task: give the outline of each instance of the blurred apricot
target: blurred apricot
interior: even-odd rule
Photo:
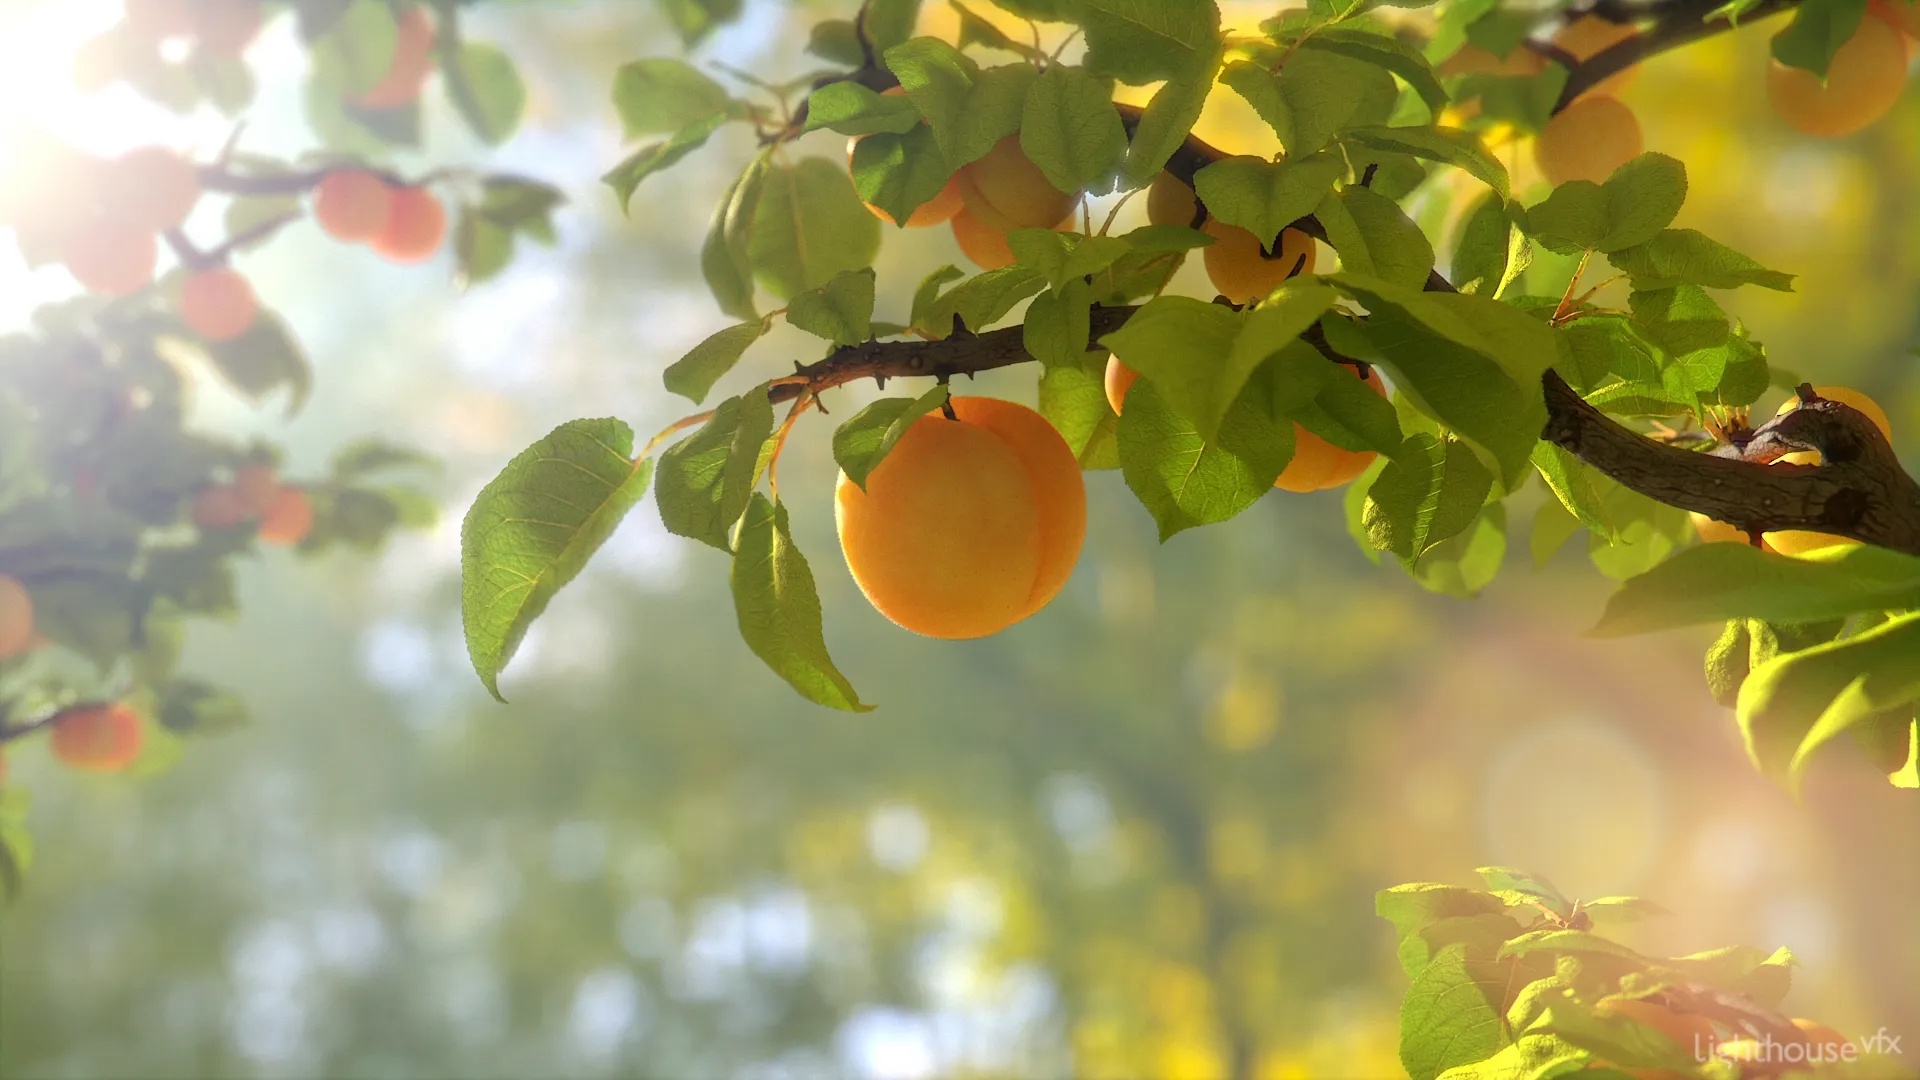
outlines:
[[[345,242],[371,241],[385,231],[392,212],[393,194],[387,182],[371,170],[344,167],[330,172],[314,187],[313,210],[316,221],[329,236]]]
[[[434,24],[422,5],[409,6],[397,20],[397,41],[392,61],[387,72],[378,83],[355,99],[355,104],[368,109],[392,109],[412,104],[421,96],[425,83],[433,68],[432,53],[436,38]]]
[[[244,276],[230,269],[220,268],[191,274],[183,283],[180,301],[180,313],[187,326],[202,337],[214,341],[229,341],[241,337],[253,326],[259,311],[259,302],[250,284]]]
[[[1290,228],[1280,231],[1276,252],[1270,256],[1265,253],[1257,236],[1248,230],[1209,218],[1201,229],[1216,241],[1201,251],[1209,279],[1220,294],[1236,304],[1243,304],[1263,298],[1296,273],[1313,273],[1318,250],[1314,240],[1302,232]]]
[[[153,232],[135,228],[109,218],[99,218],[82,223],[69,234],[63,247],[63,262],[83,287],[96,294],[117,297],[134,293],[152,282],[158,255],[158,240]]]
[[[1906,40],[1893,24],[1881,17],[1863,17],[1853,36],[1834,53],[1825,82],[1812,72],[1771,61],[1768,73],[1768,94],[1775,111],[1787,124],[1803,134],[1833,139],[1860,131],[1888,113],[1900,97],[1907,75],[1908,57]]]
[[[203,531],[223,531],[237,528],[258,514],[234,485],[220,484],[201,489],[194,498],[191,513],[194,524]]]
[[[310,497],[298,487],[281,486],[261,516],[258,537],[264,543],[279,546],[292,546],[304,540],[311,530],[315,519],[314,511]]]
[[[83,770],[109,772],[123,769],[137,758],[144,740],[143,722],[139,714],[127,705],[117,703],[68,709],[53,721],[50,745],[56,758],[70,767]]]
[[[994,270],[1014,263],[1016,259],[1007,239],[1006,234],[982,223],[963,208],[950,221],[954,237],[965,256],[983,270]]]
[[[200,198],[202,191],[198,168],[192,161],[172,149],[158,145],[149,145],[129,151],[111,163],[106,174],[108,210],[111,215],[130,226],[157,232],[177,227],[184,222]]]
[[[256,517],[264,514],[275,498],[280,488],[276,470],[270,465],[254,463],[241,466],[235,472],[232,486],[245,509],[247,518]]]
[[[1050,228],[1068,216],[1080,199],[1077,193],[1065,193],[1052,186],[1040,169],[1025,155],[1016,134],[1001,139],[985,156],[963,167],[957,175],[966,210],[982,223],[1005,233],[1021,228]]]
[[[1482,74],[1510,77],[1525,77],[1541,74],[1547,63],[1545,57],[1522,44],[1517,46],[1504,57],[1497,56],[1487,49],[1467,43],[1438,65],[1435,70],[1443,78]]]
[[[34,610],[31,596],[23,584],[11,576],[0,575],[0,659],[6,659],[22,654],[30,649],[35,635]]]
[[[1632,110],[1614,97],[1599,95],[1581,98],[1553,117],[1536,138],[1534,159],[1549,182],[1556,186],[1576,179],[1603,182],[1619,167],[1643,151],[1642,131]]]
[[[1084,539],[1086,512],[1084,484],[1078,464],[1064,440],[1037,412],[1015,403],[976,397],[955,397],[953,421],[936,412],[918,419],[869,477],[864,491],[843,473],[836,489],[836,527],[850,571],[869,601],[894,623],[922,635],[952,639],[982,637],[1031,615],[1053,598],[1070,574]]]
[[[1199,209],[1198,199],[1190,186],[1170,172],[1162,171],[1150,185],[1147,195],[1147,213],[1151,224],[1191,227]]]
[[[446,236],[447,222],[444,207],[432,193],[423,187],[414,186],[392,189],[390,217],[384,229],[372,242],[373,249],[393,262],[405,264],[421,262],[433,256]]]
[[[1554,34],[1551,40],[1558,47],[1579,61],[1584,61],[1636,35],[1638,30],[1630,23],[1613,22],[1592,13],[1578,18]],[[1608,77],[1587,90],[1583,95],[1617,96],[1626,89],[1637,73],[1637,67],[1628,67]]]

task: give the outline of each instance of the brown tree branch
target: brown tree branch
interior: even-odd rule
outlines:
[[[1568,79],[1552,111],[1556,113],[1568,107],[1578,97],[1611,76],[1628,69],[1656,55],[1738,28],[1725,18],[1709,19],[1710,14],[1724,5],[1723,0],[1680,0],[1640,10],[1612,2],[1595,4],[1590,12],[1614,22],[1632,22],[1651,14],[1655,22],[1634,35],[1570,67]],[[1762,0],[1739,18],[1742,25],[1796,8],[1802,0]]]

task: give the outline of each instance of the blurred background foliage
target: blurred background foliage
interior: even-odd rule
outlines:
[[[1575,552],[1507,574],[1477,602],[1442,600],[1363,558],[1344,529],[1339,495],[1275,495],[1230,524],[1181,535],[1164,548],[1115,473],[1090,474],[1090,540],[1071,584],[1045,614],[981,642],[937,642],[899,632],[863,602],[839,561],[831,527],[829,425],[803,424],[781,470],[797,533],[819,578],[831,647],[878,712],[847,716],[805,704],[753,659],[735,635],[721,557],[668,537],[644,506],[536,627],[492,704],[469,671],[458,627],[457,526],[467,502],[510,455],[566,418],[613,414],[648,432],[675,418],[659,370],[720,325],[694,261],[711,201],[750,149],[739,135],[646,184],[626,220],[596,179],[620,154],[607,88],[618,63],[679,48],[654,4],[545,0],[475,8],[474,31],[508,44],[529,85],[528,123],[507,147],[485,153],[434,97],[425,163],[466,159],[555,181],[570,194],[556,249],[528,249],[504,276],[460,296],[436,274],[392,268],[301,229],[245,259],[246,271],[312,350],[317,388],[295,421],[203,388],[200,422],[227,433],[281,432],[299,466],[367,433],[430,447],[445,459],[443,527],[399,540],[384,559],[264,557],[245,574],[242,617],[190,640],[190,663],[247,694],[259,723],[191,746],[171,771],[135,779],[73,775],[33,744],[12,748],[9,782],[32,790],[38,858],[26,895],[0,917],[0,1074],[25,1077],[412,1076],[1393,1076],[1401,977],[1372,893],[1409,879],[1463,882],[1474,865],[1516,864],[1553,877],[1570,895],[1640,893],[1678,912],[1632,938],[1650,951],[1788,944],[1803,961],[1789,1009],[1855,1031],[1920,1032],[1920,812],[1857,755],[1826,755],[1799,807],[1756,774],[1698,674],[1705,635],[1583,641],[1607,586]],[[1908,462],[1919,448],[1920,94],[1860,137],[1818,145],[1791,134],[1766,108],[1764,24],[1658,60],[1627,91],[1654,148],[1687,161],[1693,193],[1681,220],[1800,278],[1798,293],[1724,296],[1784,368],[1885,401]],[[73,47],[117,16],[115,0],[7,0],[0,13],[0,94],[100,152],[155,139],[211,151],[227,133],[216,117],[172,118],[120,89],[78,99],[65,70]],[[775,78],[806,72],[805,27],[844,6],[748,0],[741,23],[710,38],[698,57]],[[300,102],[302,54],[283,23],[255,47],[263,88],[246,137],[254,149],[294,154],[309,144]],[[931,267],[959,258],[946,229],[890,234],[879,264],[884,318]],[[11,325],[68,287],[57,271],[28,274],[10,250],[0,257],[0,319]],[[1227,100],[1200,133],[1237,150],[1262,144]],[[1032,373],[1014,371],[964,389],[1032,400]],[[1267,5],[1227,4],[1228,21],[1253,22]],[[850,413],[870,388],[827,402]]]

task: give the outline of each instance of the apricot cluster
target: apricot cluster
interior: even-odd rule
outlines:
[[[239,467],[230,481],[203,488],[194,498],[191,513],[195,525],[204,531],[215,532],[237,529],[254,522],[259,540],[277,546],[293,546],[306,538],[314,523],[314,510],[310,496],[298,486],[281,483],[272,467],[255,464]]]
[[[144,742],[144,723],[139,713],[123,702],[71,708],[60,713],[51,724],[50,748],[57,760],[74,769],[98,772],[113,772],[123,770],[138,758]]]
[[[864,489],[842,472],[836,490],[836,526],[846,562],[858,586],[878,611],[903,628],[935,638],[964,639],[990,635],[1039,611],[1060,591],[1077,561],[1086,530],[1086,493],[1079,463],[1059,433],[1039,413],[1016,403],[984,397],[955,397],[952,418],[937,412],[917,419],[866,480]]]
[[[1073,211],[1080,201],[1081,193],[1066,193],[1054,187],[1021,148],[1017,134],[1001,139],[987,154],[957,171],[935,197],[915,210],[906,223],[906,227],[927,227],[948,222],[964,255],[983,270],[999,269],[1016,261],[1006,235],[1015,230],[1030,228],[1070,229]],[[870,203],[867,208],[884,222],[894,223],[891,215]],[[850,164],[859,136],[849,141],[848,154]],[[905,93],[896,86],[885,94]]]
[[[199,169],[189,159],[166,146],[142,146],[113,159],[93,157],[46,137],[25,146],[19,174],[7,177],[0,199],[0,219],[55,256],[87,291],[106,296],[127,296],[153,283],[161,233],[181,226],[202,196]]]
[[[432,256],[447,236],[447,215],[441,202],[424,186],[393,184],[379,174],[362,168],[342,168],[331,171],[313,189],[312,208],[316,220],[325,233],[343,242],[368,244],[374,251],[393,262],[403,264],[418,263]]]

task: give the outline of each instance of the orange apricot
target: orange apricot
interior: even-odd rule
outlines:
[[[183,223],[203,193],[198,168],[191,160],[169,148],[150,144],[130,151],[111,163],[106,174],[108,211],[127,225],[157,232],[173,228]]]
[[[390,260],[399,263],[417,263],[431,257],[438,249],[446,234],[447,222],[444,207],[432,193],[423,187],[400,187],[392,191],[390,216],[385,228],[372,242],[373,249]]]
[[[1784,530],[1765,534],[1765,542],[1773,549],[1788,555],[1797,555],[1827,547],[1856,545],[1861,542],[1850,538],[1809,530]],[[1889,441],[1892,436],[1890,421],[1884,409],[1870,397],[1850,388],[1835,386],[1814,387],[1817,396],[1845,404],[1866,415]],[[1822,459],[1817,449],[1790,453],[1777,460],[1775,464],[1819,465]],[[1777,411],[1776,416],[1792,412],[1800,406],[1800,399],[1796,396],[1788,399]]]
[[[836,489],[836,526],[849,569],[865,595],[883,615],[904,628],[931,637],[959,639],[990,635],[1036,612],[1057,594],[1078,558],[1085,531],[1085,493],[1078,463],[1060,435],[1037,412],[1012,402],[958,396],[952,402],[957,420],[934,412],[917,420],[867,479],[865,491],[842,473]]]
[[[1277,249],[1271,257],[1265,253],[1257,236],[1248,230],[1209,218],[1201,229],[1216,241],[1202,250],[1204,264],[1210,280],[1219,293],[1239,305],[1264,297],[1296,272],[1310,274],[1314,270],[1317,249],[1313,239],[1296,229],[1283,229],[1279,235]]]
[[[1855,34],[1834,53],[1825,82],[1812,72],[1771,61],[1768,73],[1768,95],[1776,113],[1790,126],[1809,136],[1835,138],[1858,132],[1888,113],[1897,101],[1907,78],[1907,43],[1899,31],[1884,18],[1863,17]]]
[[[1539,134],[1535,144],[1535,160],[1548,181],[1556,186],[1574,180],[1605,181],[1616,169],[1643,151],[1641,128],[1631,108],[1609,95],[1584,96],[1553,117]]]
[[[264,10],[261,0],[199,0],[196,11],[197,44],[209,53],[224,56],[238,56],[256,39],[264,25]]]
[[[0,575],[0,659],[7,659],[22,654],[31,648],[35,635],[34,612],[31,596],[24,586],[12,576]]]
[[[316,220],[324,232],[336,239],[347,242],[371,241],[385,231],[392,212],[393,194],[385,180],[367,169],[344,168],[329,172],[314,188],[313,211]]]
[[[1115,356],[1110,355],[1104,376],[1103,384],[1106,398],[1115,415],[1120,413],[1128,392],[1138,377],[1138,372],[1123,363]]]
[[[230,269],[219,268],[190,274],[183,283],[180,301],[180,313],[187,326],[202,337],[214,341],[229,341],[242,337],[253,325],[259,312],[259,302],[250,284],[244,276]]]
[[[1001,139],[985,156],[963,167],[958,173],[960,190],[967,210],[979,221],[1004,233],[1021,228],[1050,228],[1069,215],[1079,200],[1079,195],[1062,192],[1050,184],[1039,168],[1025,156],[1016,134]]]
[[[394,55],[388,71],[377,84],[355,99],[355,104],[369,109],[390,109],[410,105],[419,98],[433,66],[431,55],[436,37],[433,23],[421,5],[408,8],[397,21],[397,40]]]
[[[1342,486],[1351,482],[1367,470],[1378,455],[1372,451],[1352,451],[1337,446],[1296,423],[1295,428],[1295,450],[1292,458],[1275,482],[1276,488],[1296,492],[1318,491]],[[1385,387],[1377,369],[1370,369],[1365,380],[1366,386],[1385,397]]]
[[[1150,224],[1190,227],[1197,215],[1199,205],[1194,191],[1183,181],[1169,172],[1162,171],[1150,186],[1147,195],[1147,211]]]
[[[234,484],[219,484],[200,489],[193,500],[191,514],[194,524],[203,531],[223,531],[237,528],[258,514]]]
[[[270,465],[255,463],[242,466],[235,470],[232,485],[248,518],[258,517],[265,513],[279,492],[280,486],[275,469]]]
[[[1610,21],[1592,13],[1580,17],[1554,34],[1551,42],[1578,61],[1584,61],[1638,34],[1633,24]],[[1606,78],[1582,95],[1618,96],[1630,83],[1637,72],[1637,67],[1628,67]]]
[[[129,295],[151,283],[158,256],[158,243],[154,232],[133,228],[111,219],[102,218],[82,223],[68,236],[63,248],[63,261],[76,280],[91,292],[108,296]]]
[[[1702,543],[1726,542],[1748,544],[1748,534],[1736,526],[1696,511],[1690,513],[1690,519]]]
[[[281,486],[261,516],[257,537],[263,542],[278,546],[292,546],[304,540],[311,530],[315,519],[311,498],[297,486]]]
[[[965,256],[983,270],[994,270],[1014,263],[1016,259],[1005,233],[984,224],[963,208],[950,221],[954,237]]]
[[[125,704],[115,704],[72,708],[60,714],[52,724],[51,749],[56,758],[70,767],[83,770],[109,772],[123,769],[137,758],[144,739],[144,729],[140,715]]]
[[[1869,12],[1880,17],[1902,31],[1909,39],[1910,53],[1920,37],[1920,3],[1913,0],[1870,0]]]
[[[1492,51],[1467,43],[1437,66],[1436,73],[1445,78],[1478,74],[1483,74],[1512,77],[1526,77],[1539,74],[1545,69],[1546,61],[1542,55],[1522,45],[1517,46],[1503,58],[1495,55]]]

